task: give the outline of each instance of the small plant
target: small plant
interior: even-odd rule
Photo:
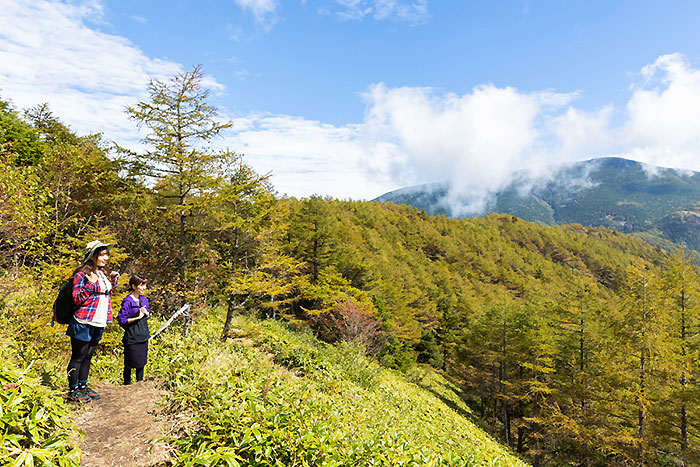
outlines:
[[[68,412],[62,399],[40,384],[39,378],[31,377],[31,366],[22,372],[3,366],[0,370],[0,466],[20,466],[49,465],[65,467],[79,466],[80,452],[71,436],[76,430],[75,426],[66,421]]]

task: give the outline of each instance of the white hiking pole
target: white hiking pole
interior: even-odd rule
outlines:
[[[190,309],[190,304],[186,304],[177,311],[162,325],[158,331],[149,338],[149,341],[153,339],[157,336],[171,324],[177,317],[183,314],[187,315],[186,311]]]

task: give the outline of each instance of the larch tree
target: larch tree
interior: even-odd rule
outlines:
[[[604,330],[600,320],[604,312],[595,298],[600,292],[596,283],[582,277],[574,281],[571,288],[560,293],[557,306],[553,307],[547,320],[552,328],[556,351],[554,356],[556,370],[552,395],[548,400],[549,408],[545,412],[549,418],[545,424],[557,434],[560,442],[568,446],[569,460],[583,466],[596,465],[596,457],[607,451],[611,441],[605,438],[605,420],[607,416],[600,403],[606,396],[595,381],[604,379],[605,363],[601,361],[602,334]]]
[[[629,269],[626,286],[623,292],[622,322],[617,323],[623,345],[617,350],[626,361],[627,370],[623,374],[628,395],[627,407],[630,418],[629,428],[634,430],[634,449],[629,453],[640,465],[653,465],[659,438],[651,434],[657,430],[658,420],[659,401],[663,400],[667,382],[668,366],[672,350],[669,344],[670,319],[662,291],[661,282],[656,272],[645,265]]]
[[[191,71],[177,74],[168,83],[153,79],[148,85],[149,99],[127,109],[131,119],[135,120],[140,128],[144,127],[149,131],[143,140],[147,147],[147,151],[135,155],[136,162],[140,163],[145,173],[156,180],[154,189],[165,201],[160,208],[170,212],[178,222],[180,276],[183,283],[187,276],[189,242],[188,237],[190,219],[200,214],[194,200],[212,187],[213,178],[211,174],[218,162],[231,156],[230,152],[213,150],[210,145],[213,139],[225,129],[230,127],[232,123],[218,121],[216,108],[208,104],[209,90],[203,86],[204,75],[200,66],[196,66]]]
[[[290,230],[291,247],[293,252],[301,259],[306,262],[310,270],[312,284],[317,284],[322,270],[328,263],[332,251],[335,246],[335,241],[332,230],[331,211],[332,206],[322,198],[318,196],[312,196],[303,200]]]
[[[216,254],[216,272],[212,275],[215,279],[221,300],[227,303],[227,312],[221,340],[227,339],[233,317],[237,309],[243,308],[251,299],[267,293],[272,294],[274,299],[275,292],[269,283],[261,279],[269,270],[266,260],[270,246],[266,244],[266,240],[274,239],[278,224],[275,217],[277,204],[268,175],[259,175],[239,157],[230,161],[221,170],[221,175],[216,182],[216,188],[206,201],[211,211],[209,216],[211,245]]]
[[[700,283],[696,267],[691,263],[692,257],[688,250],[681,248],[668,259],[664,272],[665,287],[668,294],[671,317],[671,330],[670,343],[673,347],[671,388],[668,399],[669,405],[667,412],[669,421],[671,438],[675,440],[678,447],[678,459],[681,466],[695,465],[698,461],[697,441],[693,442],[693,427],[697,425],[697,401],[699,389],[697,382],[699,376],[697,363],[700,359],[699,349],[697,343],[697,335],[700,325],[700,296],[697,289]]]

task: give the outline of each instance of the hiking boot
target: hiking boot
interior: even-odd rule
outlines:
[[[101,399],[101,395],[92,389],[88,387],[84,387],[83,389],[82,387],[82,392],[92,400],[94,400]]]
[[[71,389],[68,394],[67,399],[72,402],[82,403],[86,403],[91,402],[92,398],[79,388]]]

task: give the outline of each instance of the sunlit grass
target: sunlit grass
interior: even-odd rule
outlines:
[[[172,333],[153,345],[150,367],[172,392],[165,405],[170,412],[190,411],[196,418],[191,428],[172,441],[178,452],[177,465],[456,465],[525,465],[465,417],[468,410],[445,380],[426,369],[410,376],[429,390],[407,380],[404,376],[382,368],[348,345],[334,346],[318,342],[310,333],[290,331],[283,323],[238,317],[234,323],[253,343],[252,347],[235,340],[222,344],[218,339],[220,323],[212,316],[199,322],[188,339]]]

